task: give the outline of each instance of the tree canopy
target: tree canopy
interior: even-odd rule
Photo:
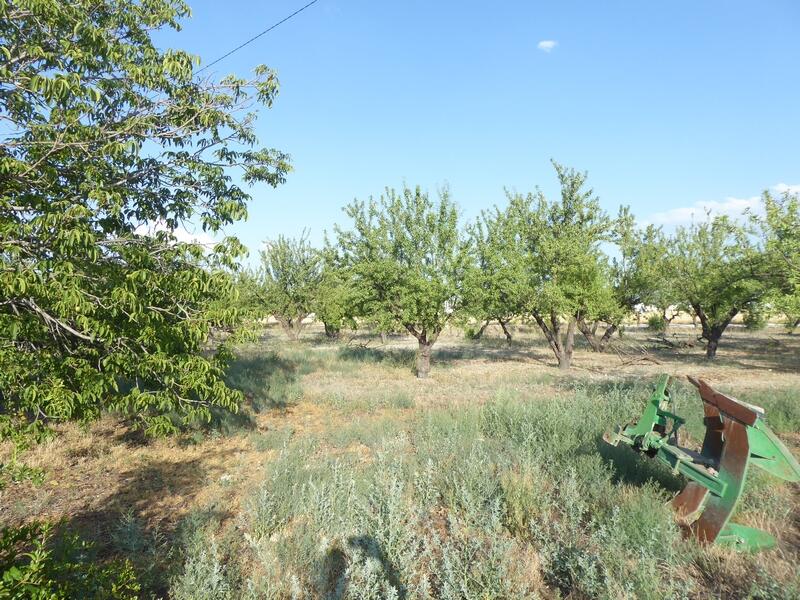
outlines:
[[[706,343],[706,357],[714,358],[723,333],[736,315],[761,301],[769,289],[763,278],[763,259],[747,229],[726,216],[717,216],[708,220],[678,228],[669,246],[665,267],[668,275],[676,288],[673,293],[684,300],[693,310],[699,319],[702,327],[702,336]]]
[[[316,296],[313,304],[315,317],[319,321],[323,323],[325,333],[328,338],[338,339],[343,328],[348,327],[355,330],[358,324],[356,319],[358,302],[357,291],[351,283],[352,276],[348,268],[342,264],[339,249],[326,241],[325,248],[321,252],[321,274]]]
[[[290,166],[286,154],[257,146],[250,106],[272,104],[279,87],[274,73],[259,66],[253,78],[200,79],[193,70],[198,61],[183,50],[159,50],[150,36],[158,28],[177,28],[190,9],[180,0],[123,1],[99,0],[1,2],[0,9],[0,113],[4,118],[0,155],[0,431],[6,434],[21,427],[59,420],[92,418],[108,408],[135,418],[150,434],[167,432],[184,422],[207,419],[214,404],[236,410],[240,395],[223,384],[221,371],[226,355],[224,345],[213,356],[201,353],[212,329],[236,319],[230,303],[231,281],[221,268],[233,266],[243,249],[235,238],[227,238],[207,249],[176,239],[175,229],[195,226],[212,235],[245,216],[249,195],[238,182],[280,184]],[[141,234],[146,225],[161,230],[152,236]]]
[[[516,222],[507,209],[501,210],[496,207],[491,211],[484,211],[469,230],[473,245],[474,259],[465,275],[464,296],[465,311],[472,317],[483,323],[479,332],[491,321],[496,320],[501,325],[508,341],[512,340],[507,324],[512,318],[524,315],[529,292],[525,255]]]
[[[463,279],[470,260],[469,242],[459,226],[457,209],[446,189],[440,191],[437,202],[419,188],[404,187],[400,193],[388,187],[378,200],[355,201],[344,209],[353,222],[353,228],[348,230],[337,226],[336,231],[343,261],[350,271],[359,299],[359,314],[368,315],[385,330],[402,327],[418,340],[417,376],[423,378],[429,374],[431,348],[446,325],[463,307]]]
[[[577,324],[592,348],[598,351],[604,351],[612,336],[621,326],[624,319],[645,306],[656,306],[663,314],[674,302],[672,288],[664,273],[663,262],[666,249],[665,239],[662,231],[651,224],[643,228],[637,227],[633,216],[628,207],[622,207],[612,229],[612,239],[617,249],[616,255],[611,258],[607,274],[609,286],[603,287],[601,292],[612,296],[597,303],[599,321],[605,323],[606,328],[602,336],[596,335],[597,320],[590,328],[585,317],[580,314]]]
[[[577,320],[581,318],[598,319],[610,309],[613,299],[599,244],[610,239],[612,222],[602,209],[592,189],[585,189],[587,175],[553,162],[561,189],[560,200],[550,201],[539,191],[535,194],[511,196],[509,209],[516,220],[526,253],[529,288],[529,313],[541,329],[562,369],[570,368],[574,347],[574,337]]]
[[[763,241],[768,274],[773,290],[770,299],[776,310],[781,312],[787,317],[787,327],[790,332],[800,323],[800,196],[786,192],[781,198],[774,198],[769,192],[765,192],[762,198],[764,207],[764,217],[756,219]]]
[[[290,339],[297,341],[304,327],[304,320],[313,312],[318,296],[322,275],[320,253],[308,243],[307,235],[303,234],[300,238],[295,239],[279,236],[275,241],[265,241],[265,247],[261,252],[261,265],[256,276],[256,297],[261,307],[276,318]]]

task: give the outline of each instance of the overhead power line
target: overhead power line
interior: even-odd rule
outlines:
[[[246,41],[197,71],[195,73],[199,73],[207,69],[223,60],[279,26],[305,10],[320,0],[313,0],[297,10]]]

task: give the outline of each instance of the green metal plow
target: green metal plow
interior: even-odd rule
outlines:
[[[782,479],[792,482],[800,482],[800,465],[765,423],[763,409],[737,400],[716,391],[703,380],[688,378],[698,388],[704,407],[706,432],[701,450],[697,452],[678,445],[678,431],[686,421],[675,413],[668,389],[670,377],[664,374],[659,380],[642,416],[636,423],[617,428],[616,433],[603,436],[606,441],[615,446],[622,442],[637,451],[658,459],[689,480],[684,490],[673,499],[672,506],[677,514],[677,520],[686,535],[694,536],[702,543],[715,543],[747,551],[755,551],[775,546],[775,539],[767,532],[731,522],[730,518],[743,491],[750,466],[758,467]]]

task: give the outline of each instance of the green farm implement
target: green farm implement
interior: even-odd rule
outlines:
[[[754,551],[774,546],[776,540],[767,532],[731,522],[730,518],[744,489],[749,467],[755,466],[789,482],[800,482],[800,465],[766,424],[764,410],[716,391],[704,381],[689,377],[690,382],[697,387],[704,406],[705,437],[699,452],[678,445],[678,432],[686,420],[675,414],[668,388],[671,378],[665,375],[660,378],[643,414],[637,422],[618,428],[614,434],[606,435],[605,440],[614,446],[623,443],[642,453],[659,460],[689,480],[685,489],[672,500],[679,524],[687,535],[696,537],[701,543],[715,543],[741,550]]]

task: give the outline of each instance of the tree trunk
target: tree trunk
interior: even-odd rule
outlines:
[[[477,340],[481,339],[484,332],[490,322],[489,320],[486,320],[480,328],[474,335],[472,339]]]
[[[709,339],[707,344],[706,351],[706,359],[714,359],[716,356],[716,352],[718,347],[719,337]]]
[[[602,351],[598,340],[595,335],[596,327],[590,328],[586,322],[581,316],[577,320],[577,324],[578,328],[594,352],[598,352]]]
[[[290,321],[292,328],[293,337],[290,339],[295,340],[299,340],[302,331],[304,327],[303,319],[304,319],[306,315],[297,315],[294,319]]]
[[[671,324],[671,322],[677,315],[677,313],[673,313],[671,317],[667,317],[667,309],[665,308],[662,312],[662,316],[664,320],[665,325],[664,329],[665,333],[669,328]]]
[[[576,322],[575,318],[571,318],[568,323],[567,330],[566,339],[562,347],[561,353],[558,357],[559,365],[559,369],[563,371],[569,370],[573,356],[574,344],[574,337]]]
[[[512,340],[512,336],[508,328],[507,327],[507,321],[504,322],[502,319],[498,319],[498,321],[505,335],[506,339],[506,341],[510,343]]]
[[[539,313],[533,312],[532,315],[545,336],[557,360],[561,370],[566,370],[570,368],[573,353],[574,343],[574,334],[576,323],[575,319],[571,318],[568,323],[566,341],[562,340],[562,325],[556,313],[551,313],[550,318],[550,327]]]
[[[322,323],[324,324],[325,334],[329,339],[335,340],[339,338],[340,334],[340,327],[337,325],[326,323]]]
[[[791,335],[796,328],[800,325],[800,319],[797,319],[793,321],[789,319],[788,326],[788,330],[786,334]]]
[[[296,328],[293,318],[287,318],[279,316],[275,316],[290,341],[296,341],[299,336],[299,332]]]
[[[427,378],[430,371],[430,365],[431,351],[433,343],[423,338],[418,341],[417,372],[417,378]]]
[[[613,335],[619,327],[615,324],[609,324],[602,336],[598,338],[596,333],[600,321],[595,321],[590,328],[583,317],[578,317],[575,322],[578,329],[582,334],[594,352],[604,352],[608,345]]]
[[[701,306],[692,304],[692,306],[700,321],[703,333],[702,338],[707,341],[706,352],[706,358],[710,360],[714,359],[718,348],[719,342],[725,330],[732,320],[739,312],[738,308],[732,308],[721,322],[715,323],[711,323]]]
[[[605,350],[613,335],[618,329],[618,324],[610,324],[606,329],[603,335],[600,340],[599,344],[601,353]],[[620,338],[623,331],[620,328]]]

